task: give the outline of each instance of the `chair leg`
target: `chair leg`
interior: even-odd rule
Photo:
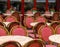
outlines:
[[[57,47],[60,47],[60,45],[59,43]]]

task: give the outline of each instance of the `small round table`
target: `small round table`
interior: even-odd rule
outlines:
[[[0,36],[0,45],[4,43],[4,42],[13,41],[17,41],[18,42],[23,46],[28,42],[34,39],[32,39],[32,38],[24,36],[12,35],[8,35],[10,36]]]
[[[29,16],[34,16],[34,14],[23,14]]]
[[[44,15],[49,16],[54,16],[51,14],[42,14],[42,16],[46,16]]]
[[[8,25],[9,24],[12,22],[3,22],[7,27]]]
[[[49,26],[52,24],[50,23],[45,23]]]
[[[32,22],[30,25],[34,27],[35,25],[39,23],[40,22]]]
[[[7,16],[11,16],[12,14],[5,13],[2,15]]]
[[[53,42],[58,43],[60,44],[60,34],[57,34],[49,36],[49,40]]]

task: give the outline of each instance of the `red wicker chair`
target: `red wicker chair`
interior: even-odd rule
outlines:
[[[38,18],[37,16],[35,20],[37,21],[35,22],[41,22],[39,23],[43,22],[46,23],[47,21],[44,17],[40,16]]]
[[[49,38],[49,36],[54,34],[55,33],[54,29],[50,26],[45,25],[41,27],[40,28],[38,31],[39,38],[43,40],[45,42],[50,43]]]
[[[27,36],[28,34],[26,30],[27,29],[22,26],[17,25],[13,27],[12,28],[10,31],[11,36],[12,35],[16,35]]]
[[[3,42],[2,47],[22,47],[20,43],[15,41],[9,41],[4,43]]]
[[[16,17],[18,21],[20,21],[20,17],[18,12],[15,12],[11,15],[15,17]]]
[[[24,47],[41,47],[45,46],[41,40],[33,40],[29,42],[24,45]]]
[[[17,25],[21,26],[20,25],[20,23],[18,22],[13,22],[9,24],[7,25],[9,26],[7,26],[9,30],[13,29],[11,28]]]
[[[56,25],[55,32],[56,34],[60,34],[60,25],[58,25],[57,27]]]
[[[55,29],[57,25],[58,26],[60,23],[58,22],[54,22],[50,25]]]
[[[28,16],[24,18],[24,26],[26,26],[28,28],[32,28],[32,26],[30,25],[33,21],[34,23],[34,18],[30,16]]]
[[[17,22],[19,21],[15,18],[17,17],[11,16],[7,16],[4,20],[4,22]]]
[[[0,25],[0,36],[4,36],[8,35],[8,30],[4,27]]]

